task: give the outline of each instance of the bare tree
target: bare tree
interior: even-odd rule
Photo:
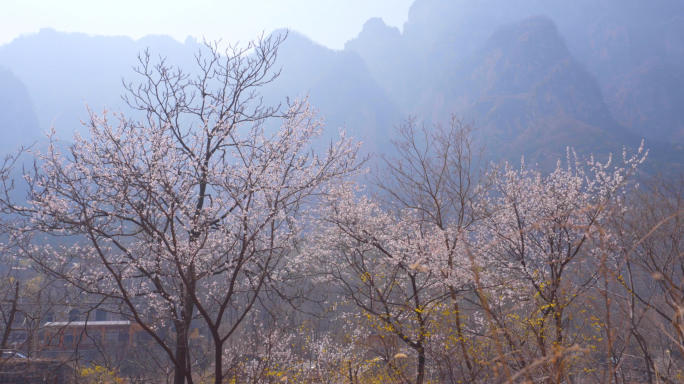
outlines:
[[[487,163],[484,158],[484,147],[477,146],[473,138],[474,124],[452,115],[449,123],[418,127],[411,117],[405,124],[397,127],[398,139],[393,141],[396,156],[382,156],[384,166],[373,175],[372,182],[385,194],[387,202],[400,209],[410,209],[415,211],[426,225],[433,225],[443,233],[447,255],[446,266],[439,271],[441,278],[450,282],[446,285],[453,309],[453,318],[461,355],[445,364],[452,367],[463,361],[466,373],[460,380],[475,381],[479,368],[470,353],[466,335],[461,321],[462,315],[460,302],[462,292],[472,292],[472,288],[459,279],[452,279],[458,273],[460,252],[471,239],[475,225],[489,213],[481,201],[491,186]]]
[[[643,181],[638,191],[630,196],[629,203],[631,209],[615,217],[614,223],[623,255],[623,264],[616,279],[625,291],[620,314],[628,325],[628,333],[635,347],[627,349],[642,357],[642,364],[632,368],[645,373],[649,382],[674,382],[684,355],[684,282],[682,278],[684,273],[684,182],[680,175],[679,180],[654,177]],[[631,340],[624,340],[626,345]]]

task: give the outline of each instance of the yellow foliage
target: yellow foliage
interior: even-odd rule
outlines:
[[[117,377],[114,371],[101,366],[95,366],[91,367],[87,367],[81,368],[78,372],[78,384],[122,384],[124,383],[123,379]]]

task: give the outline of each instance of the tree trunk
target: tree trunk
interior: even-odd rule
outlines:
[[[186,380],[188,384],[192,384],[192,371],[190,363],[189,346],[189,331],[192,318],[192,314],[194,310],[194,304],[190,294],[186,292],[183,299],[183,307],[181,311],[181,319],[176,322],[176,351],[175,356],[177,364],[176,364],[174,372],[174,384],[185,384]],[[187,289],[190,287],[184,287]]]
[[[465,344],[460,316],[460,310],[454,288],[450,286],[450,292],[453,303],[456,316],[456,325],[457,335],[459,339],[459,343],[464,357],[465,362],[469,372],[471,382],[475,382],[475,375],[472,363]]]
[[[19,290],[19,282],[18,279],[15,283],[15,289],[14,296],[10,310],[10,311],[4,332],[3,331],[2,339],[0,343],[0,349],[5,349],[6,347],[7,341],[10,335],[12,328],[16,312]]]
[[[215,365],[214,384],[222,384],[223,377],[222,366],[222,358],[223,354],[222,347],[222,343],[218,337],[219,336],[215,336],[214,340],[215,348]]]
[[[425,351],[422,345],[421,345],[417,348],[418,356],[418,361],[416,377],[416,384],[422,384],[424,383],[425,375],[425,368],[426,362]]]
[[[556,299],[554,305],[554,318],[555,322],[556,334],[555,347],[559,349],[563,347],[562,318],[562,308]],[[555,365],[556,373],[556,382],[561,383],[562,381],[565,362],[564,353],[560,351],[556,359]]]
[[[187,363],[186,365],[187,357],[187,333],[186,326],[183,321],[179,321],[176,327],[176,345],[175,358],[177,363],[174,370],[174,384],[185,384],[186,371]]]

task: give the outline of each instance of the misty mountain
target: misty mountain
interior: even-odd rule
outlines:
[[[600,95],[593,91],[586,102],[605,112],[604,106],[596,104],[596,95],[603,99],[613,117],[613,121],[593,122],[610,130],[616,121],[647,139],[684,143],[681,137],[681,89],[678,82],[684,62],[680,60],[684,52],[684,1],[666,0],[655,3],[647,3],[636,0],[584,0],[562,1],[524,0],[515,1],[497,0],[468,1],[460,0],[417,0],[412,6],[402,32],[387,26],[379,19],[369,19],[357,38],[348,42],[345,48],[359,53],[376,79],[402,108],[404,112],[423,116],[432,121],[445,119],[443,112],[435,116],[434,108],[445,109],[439,105],[447,105],[451,112],[462,113],[469,110],[470,103],[480,91],[476,82],[452,82],[463,74],[464,68],[477,59],[486,45],[491,44],[497,30],[506,25],[513,25],[531,17],[542,15],[553,21],[555,27],[546,43],[538,42],[537,50],[544,55],[554,55],[561,51],[574,62],[573,67],[585,69],[594,79],[583,76],[581,83],[590,88],[599,86]],[[452,100],[440,90],[446,87],[461,87]],[[558,76],[554,87],[571,89],[574,84],[562,82]],[[529,72],[540,81],[546,72]]]
[[[136,112],[130,110],[120,97],[125,91],[122,81],[135,83],[142,78],[132,70],[138,63],[137,55],[148,49],[153,61],[162,56],[172,65],[192,74],[197,66],[195,57],[204,45],[189,37],[183,44],[165,36],[151,36],[135,41],[126,37],[89,36],[75,33],[62,33],[43,28],[38,34],[18,38],[10,44],[0,47],[0,64],[12,68],[24,82],[35,103],[41,130],[49,130],[53,123],[59,135],[69,138],[74,130],[83,130],[78,118],[87,117],[86,103],[98,113],[105,107],[115,111],[122,110],[130,116],[136,116]],[[282,69],[280,78],[262,90],[265,101],[272,104],[285,103],[287,98],[308,97],[311,103],[325,118],[329,138],[338,133],[338,127],[346,127],[369,145],[366,151],[373,151],[386,141],[376,139],[392,129],[391,122],[400,119],[400,114],[368,72],[361,57],[354,52],[334,51],[315,43],[305,36],[292,31],[281,48],[277,64]]]
[[[39,137],[40,132],[38,120],[34,110],[33,103],[26,87],[11,71],[0,67],[0,151],[14,150],[17,146],[24,144],[30,144]]]
[[[78,33],[63,33],[48,29],[41,29],[38,34],[25,36],[16,39],[9,44],[0,47],[0,64],[12,70],[25,84],[33,100],[41,129],[48,131],[53,123],[58,132],[70,138],[72,132],[81,128],[79,118],[87,117],[85,102],[98,112],[105,106],[113,110],[126,108],[120,97],[123,93],[122,78],[127,81],[136,80],[132,67],[138,64],[137,55],[149,47],[153,48],[152,55],[164,55],[180,66],[189,66],[194,60],[193,54],[197,52],[200,45],[191,39],[182,44],[167,36],[151,36],[135,41],[127,37],[90,36]]]
[[[474,56],[457,67],[435,94],[446,100],[433,115],[443,116],[452,111],[460,111],[475,120],[492,148],[513,158],[526,155],[534,161],[552,158],[564,152],[567,146],[579,148],[584,152],[596,153],[620,150],[623,145],[638,147],[640,141],[637,136],[614,122],[603,100],[601,90],[595,78],[575,60],[567,49],[553,21],[545,16],[537,16],[497,29],[479,51]]]
[[[680,144],[684,143],[684,60],[670,59],[654,60],[639,66],[624,75],[619,76],[606,86],[606,102],[616,120],[621,124],[639,134],[656,140],[676,142]]]
[[[322,46],[302,35],[292,31],[281,47],[278,58],[278,64],[281,69],[281,76],[272,83],[266,86],[263,92],[265,100],[272,104],[296,97],[308,97],[311,104],[325,117],[326,131],[326,139],[331,139],[338,135],[338,128],[343,128],[365,142],[365,152],[377,152],[386,149],[390,143],[388,139],[392,132],[392,125],[400,121],[402,116],[398,108],[376,82],[357,53],[349,51],[335,51]]]
[[[672,0],[650,3],[634,0],[515,1],[415,0],[403,29],[388,26],[379,18],[370,19],[342,51],[331,50],[292,30],[280,50],[277,64],[282,70],[280,78],[263,89],[264,100],[270,104],[285,103],[287,98],[306,97],[326,118],[326,138],[333,138],[340,126],[364,141],[367,152],[387,151],[394,126],[411,115],[428,124],[446,120],[453,113],[475,122],[479,136],[496,159],[516,160],[522,154],[533,161],[552,160],[564,156],[567,145],[575,147],[582,153],[621,153],[623,144],[633,149],[645,138],[653,159],[658,164],[681,164],[684,127],[684,2]],[[138,80],[133,71],[139,53],[148,47],[154,58],[164,55],[170,63],[185,69],[195,67],[195,55],[203,45],[190,37],[183,44],[165,36],[151,36],[135,41],[126,37],[108,37],[63,33],[45,29],[38,34],[21,37],[0,48],[0,65],[10,69],[23,84],[32,100],[40,129],[46,130],[54,122],[59,135],[68,136],[80,126],[77,118],[86,116],[84,100],[96,111],[104,107],[124,110],[122,77],[128,82]]]

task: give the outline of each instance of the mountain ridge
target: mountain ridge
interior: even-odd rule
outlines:
[[[684,16],[684,8],[677,2],[666,0],[653,9],[645,10],[639,2],[628,0],[622,10],[617,0],[558,2],[523,0],[514,4],[501,0],[464,1],[416,0],[402,31],[386,25],[379,17],[368,20],[356,38],[349,40],[342,51],[331,50],[292,30],[282,46],[277,65],[283,69],[280,78],[263,89],[264,100],[274,105],[289,97],[307,97],[326,119],[326,139],[332,138],[340,126],[365,141],[368,154],[389,150],[393,127],[411,115],[428,124],[447,120],[453,113],[475,122],[482,143],[486,143],[495,158],[508,161],[523,156],[543,163],[564,155],[567,145],[585,153],[618,152],[624,145],[634,150],[644,138],[662,163],[681,164],[684,124],[684,69],[678,69],[684,55],[684,29],[675,22]],[[149,46],[154,58],[163,53],[173,65],[190,68],[201,45],[189,38],[183,44],[168,37],[153,36],[135,41],[128,38],[92,37],[46,30],[0,47],[0,64],[9,67],[25,84],[35,107],[41,129],[46,130],[53,121],[63,137],[79,127],[78,116],[85,115],[84,98],[95,110],[105,105],[115,110],[125,108],[119,97],[123,90],[120,79],[136,82],[131,67],[136,64],[136,54]],[[640,11],[643,15],[643,25],[638,23]],[[651,38],[654,47],[643,44]],[[657,76],[665,68],[668,74]]]

